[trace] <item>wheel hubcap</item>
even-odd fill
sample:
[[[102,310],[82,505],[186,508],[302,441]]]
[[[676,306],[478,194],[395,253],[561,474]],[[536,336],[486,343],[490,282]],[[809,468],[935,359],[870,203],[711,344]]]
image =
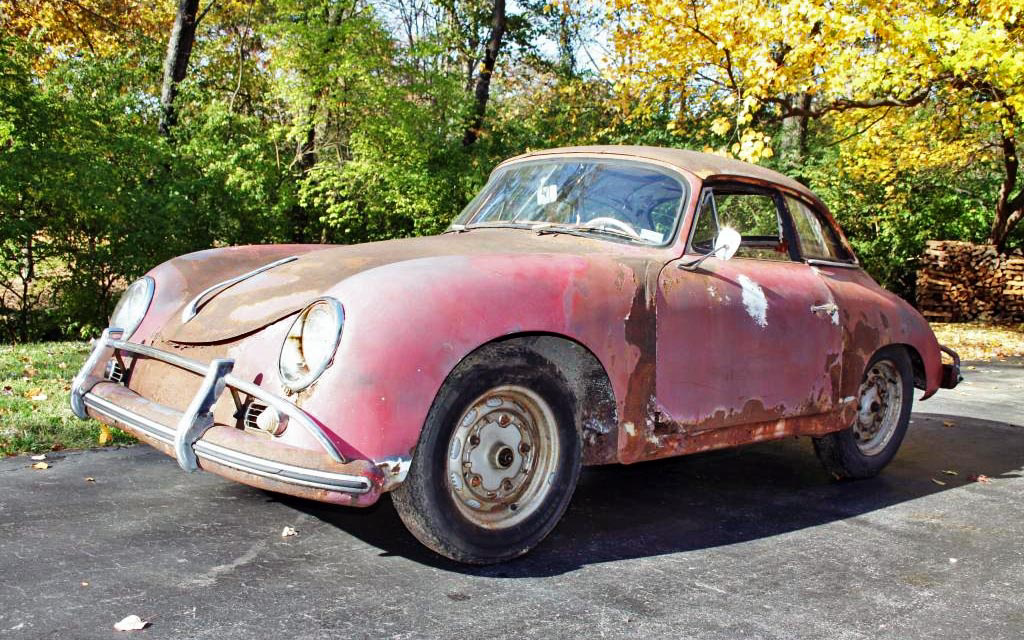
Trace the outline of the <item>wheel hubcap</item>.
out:
[[[858,414],[853,426],[853,432],[859,449],[866,455],[877,455],[888,445],[898,425],[903,403],[903,390],[902,377],[894,365],[885,359],[872,365],[860,387],[860,400]]]
[[[462,415],[450,439],[447,466],[447,480],[454,503],[462,515],[478,526],[490,528],[504,528],[514,525],[530,515],[544,500],[550,489],[549,479],[553,474],[558,455],[555,419],[549,405],[539,395],[524,387],[509,385],[493,388],[476,399]]]

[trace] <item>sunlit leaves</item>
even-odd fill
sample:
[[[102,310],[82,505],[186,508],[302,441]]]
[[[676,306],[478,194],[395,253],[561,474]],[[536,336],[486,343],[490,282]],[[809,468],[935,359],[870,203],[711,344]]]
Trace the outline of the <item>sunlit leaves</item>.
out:
[[[612,0],[611,7],[621,19],[614,38],[618,53],[617,80],[638,117],[670,100],[682,103],[694,117],[713,116],[706,125],[716,136],[729,136],[722,148],[741,158],[757,161],[770,149],[758,132],[791,112],[798,96],[811,95],[814,114],[829,118],[841,136],[856,132],[863,110],[891,106],[893,113],[883,115],[884,144],[852,136],[855,144],[846,148],[856,156],[855,165],[871,165],[874,157],[897,147],[917,147],[905,151],[906,159],[937,165],[966,157],[965,150],[983,151],[989,124],[998,123],[1011,131],[1019,120],[997,110],[974,109],[978,90],[988,86],[996,89],[984,98],[1020,113],[1024,101],[1024,49],[1018,17],[1024,7],[1022,0],[962,4],[928,0],[852,0],[828,3],[797,0],[777,2],[725,0],[680,3],[667,0]],[[920,104],[923,91],[927,102],[944,106],[948,112],[924,125],[920,122],[905,130],[898,125],[908,117],[895,111]],[[935,148],[937,139],[954,145],[941,151]]]

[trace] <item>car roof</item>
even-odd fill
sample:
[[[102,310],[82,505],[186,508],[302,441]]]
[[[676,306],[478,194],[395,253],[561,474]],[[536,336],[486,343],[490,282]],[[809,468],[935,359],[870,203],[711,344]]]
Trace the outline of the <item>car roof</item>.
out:
[[[786,187],[809,198],[816,203],[821,202],[807,187],[795,180],[778,172],[753,164],[713,154],[682,149],[647,146],[615,145],[593,145],[588,146],[564,147],[534,151],[509,159],[505,163],[531,158],[550,156],[578,154],[585,155],[613,155],[658,161],[691,173],[704,180],[721,177],[746,177]]]

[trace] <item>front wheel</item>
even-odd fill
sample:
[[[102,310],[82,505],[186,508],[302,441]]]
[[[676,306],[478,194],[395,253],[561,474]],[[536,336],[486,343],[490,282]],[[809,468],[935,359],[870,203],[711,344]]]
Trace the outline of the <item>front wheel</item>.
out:
[[[826,469],[837,479],[869,478],[877,475],[894,457],[901,444],[909,422],[913,399],[913,371],[907,351],[900,347],[891,346],[879,350],[871,360],[866,368],[859,392],[859,404],[856,418],[850,427],[814,440],[815,452]]]
[[[571,500],[581,466],[581,445],[574,421],[572,397],[561,378],[546,361],[529,352],[517,351],[504,357],[484,360],[454,373],[438,394],[424,427],[407,480],[393,492],[393,503],[406,526],[425,546],[455,561],[477,564],[501,562],[528,552],[554,528]]]

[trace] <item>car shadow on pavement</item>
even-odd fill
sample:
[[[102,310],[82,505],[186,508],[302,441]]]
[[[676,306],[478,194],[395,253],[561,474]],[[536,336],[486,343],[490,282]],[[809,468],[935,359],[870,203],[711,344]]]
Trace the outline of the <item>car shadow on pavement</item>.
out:
[[[994,480],[1021,476],[1024,465],[1024,428],[997,422],[942,415],[915,413],[903,446],[891,465],[877,478],[850,482],[834,482],[816,460],[810,439],[792,439],[627,466],[616,465],[584,469],[572,503],[555,531],[534,551],[520,559],[499,565],[476,567],[452,563],[426,550],[406,531],[387,496],[371,509],[348,509],[277,495],[280,502],[339,528],[390,555],[402,556],[443,570],[495,578],[545,577],[570,572],[590,564],[662,555],[742,543],[854,517],[934,494],[976,484],[974,477],[983,475]]]

